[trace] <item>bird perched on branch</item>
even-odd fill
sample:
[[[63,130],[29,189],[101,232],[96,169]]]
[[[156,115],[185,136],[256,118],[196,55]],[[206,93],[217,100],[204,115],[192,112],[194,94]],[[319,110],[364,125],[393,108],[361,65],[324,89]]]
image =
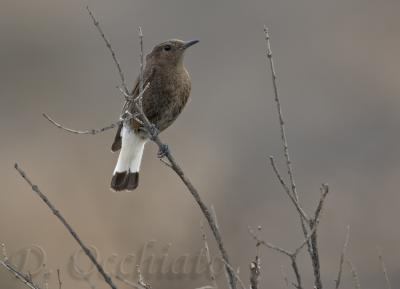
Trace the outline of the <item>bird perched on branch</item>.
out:
[[[146,64],[143,73],[142,85],[148,88],[143,92],[142,103],[143,112],[148,119],[160,133],[172,124],[181,112],[187,102],[191,88],[191,83],[189,75],[183,63],[183,60],[186,49],[197,43],[199,40],[185,41],[174,39],[162,43],[154,47],[152,51],[146,56]],[[144,148],[149,136],[145,128],[135,119],[131,120],[120,125],[112,145],[112,151],[115,152],[121,149],[117,164],[115,168],[111,182],[111,188],[116,191],[129,190],[133,190],[138,187],[139,177],[139,171]],[[131,94],[133,98],[137,97],[140,92],[140,76],[138,78]],[[134,106],[132,105],[128,108],[128,112],[134,114]]]

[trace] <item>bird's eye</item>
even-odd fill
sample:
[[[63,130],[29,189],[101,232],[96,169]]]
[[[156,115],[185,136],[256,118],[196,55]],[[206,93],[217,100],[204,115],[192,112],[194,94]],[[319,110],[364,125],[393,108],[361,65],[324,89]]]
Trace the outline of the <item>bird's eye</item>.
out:
[[[169,45],[165,45],[164,48],[165,51],[170,51],[171,50],[171,46]]]

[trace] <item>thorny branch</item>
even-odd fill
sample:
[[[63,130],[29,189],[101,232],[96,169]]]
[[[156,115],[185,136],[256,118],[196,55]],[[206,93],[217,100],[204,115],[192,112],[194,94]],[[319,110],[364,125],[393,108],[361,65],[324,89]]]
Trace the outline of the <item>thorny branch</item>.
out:
[[[28,183],[34,193],[35,192],[41,199],[49,208],[52,212],[59,220],[65,227],[72,236],[76,241],[95,266],[108,285],[113,289],[117,289],[110,276],[106,273],[101,265],[97,262],[96,258],[92,253],[89,248],[85,245],[76,232],[69,224],[59,211],[50,201],[45,194],[41,191],[37,185],[33,184],[29,177],[26,174],[16,163],[15,168],[24,180]]]

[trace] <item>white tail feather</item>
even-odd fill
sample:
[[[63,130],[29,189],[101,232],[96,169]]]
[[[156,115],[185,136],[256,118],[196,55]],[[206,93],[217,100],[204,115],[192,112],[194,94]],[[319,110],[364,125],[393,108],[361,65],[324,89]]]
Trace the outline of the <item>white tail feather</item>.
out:
[[[140,168],[144,147],[147,141],[147,140],[141,137],[135,133],[131,129],[124,126],[121,131],[121,135],[122,141],[121,150],[119,155],[117,164],[114,171],[114,175],[117,172],[124,172],[129,170],[131,172],[138,172]]]

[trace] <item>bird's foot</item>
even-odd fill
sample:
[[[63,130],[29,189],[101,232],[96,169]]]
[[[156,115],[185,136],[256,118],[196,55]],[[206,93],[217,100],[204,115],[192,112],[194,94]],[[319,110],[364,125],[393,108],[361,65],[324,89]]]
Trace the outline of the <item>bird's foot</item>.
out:
[[[162,159],[163,158],[169,154],[169,149],[168,145],[164,144],[162,144],[161,146],[160,144],[159,150],[157,154],[158,158]]]
[[[157,127],[153,124],[152,123],[149,129],[150,138],[153,139],[157,136],[158,136],[158,135],[160,132]]]
[[[125,121],[132,118],[133,116],[131,112],[127,111],[125,111],[120,117],[120,121]]]

